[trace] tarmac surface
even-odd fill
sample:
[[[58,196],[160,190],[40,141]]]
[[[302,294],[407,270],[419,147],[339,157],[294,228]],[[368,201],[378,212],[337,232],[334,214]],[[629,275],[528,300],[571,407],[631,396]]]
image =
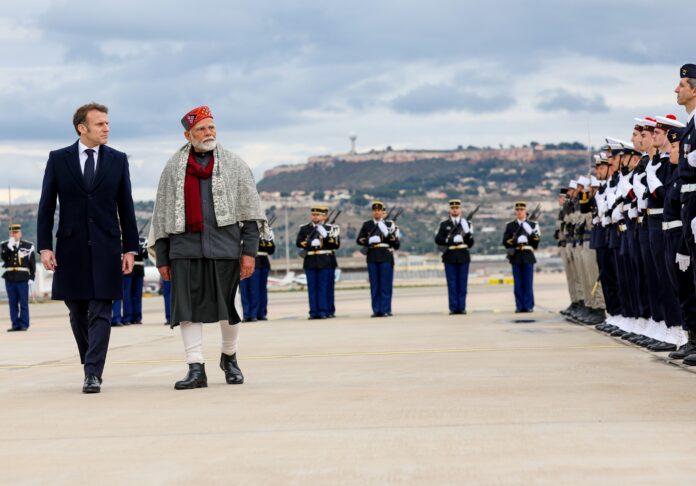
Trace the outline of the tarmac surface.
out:
[[[32,327],[28,333],[0,334],[0,484],[352,484],[616,484],[693,483],[696,472],[696,374],[667,363],[665,354],[651,354],[588,328],[564,322],[556,312],[569,304],[562,274],[537,277],[535,314],[515,314],[511,285],[472,285],[468,300],[469,315],[448,316],[444,287],[402,288],[394,290],[394,318],[370,319],[368,290],[337,291],[338,319],[308,322],[305,292],[271,293],[268,322],[243,324],[238,357],[247,382],[240,386],[226,385],[219,367],[219,327],[205,326],[208,389],[175,391],[172,384],[186,373],[179,332],[164,326],[161,298],[145,299],[144,325],[113,329],[102,394],[81,394],[83,376],[63,303],[32,305]]]

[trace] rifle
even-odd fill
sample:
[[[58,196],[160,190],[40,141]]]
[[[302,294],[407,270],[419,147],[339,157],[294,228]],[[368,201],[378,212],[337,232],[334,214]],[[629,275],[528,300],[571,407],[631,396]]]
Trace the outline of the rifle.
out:
[[[272,227],[275,222],[278,216],[274,215],[267,221],[269,227]]]
[[[333,209],[332,212],[327,219],[331,225],[335,224],[336,221],[342,212],[343,211],[339,209],[338,211],[337,209],[334,215],[333,213]],[[333,217],[334,218],[331,218],[331,214],[333,214]]]
[[[453,227],[448,234],[445,241],[449,241],[454,235],[461,234],[460,230],[464,228],[460,224]],[[471,221],[480,208],[480,205],[477,205],[473,210],[469,212],[465,218],[467,222]],[[443,254],[448,249],[446,245],[439,245],[438,248]]]
[[[541,211],[541,207],[539,203],[537,205],[531,214],[527,219],[527,221],[535,222]],[[510,260],[514,254],[517,248],[507,248],[507,259]],[[513,241],[516,241],[523,229],[521,224],[517,231],[513,237]]]

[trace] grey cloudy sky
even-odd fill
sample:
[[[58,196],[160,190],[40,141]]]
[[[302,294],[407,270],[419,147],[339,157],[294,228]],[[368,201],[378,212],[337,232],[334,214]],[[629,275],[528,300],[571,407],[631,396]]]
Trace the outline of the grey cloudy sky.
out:
[[[628,138],[632,117],[672,112],[685,118],[672,93],[681,63],[696,61],[687,38],[689,22],[679,13],[689,11],[692,2],[677,0],[668,4],[651,1],[595,0],[535,1],[463,0],[330,2],[315,0],[274,1],[235,1],[121,0],[117,2],[72,0],[34,0],[27,2],[0,1],[0,107],[0,171],[4,187],[11,183],[16,199],[36,201],[48,151],[72,143],[76,138],[71,123],[72,112],[82,103],[94,100],[110,106],[111,145],[130,154],[135,198],[151,199],[162,165],[183,140],[179,119],[191,107],[208,103],[217,119],[220,143],[241,154],[257,174],[277,164],[303,161],[310,155],[347,151],[349,131],[358,132],[358,148],[452,148],[458,145],[499,145],[580,140],[598,142],[605,135]],[[7,200],[6,190],[0,190],[0,203]]]

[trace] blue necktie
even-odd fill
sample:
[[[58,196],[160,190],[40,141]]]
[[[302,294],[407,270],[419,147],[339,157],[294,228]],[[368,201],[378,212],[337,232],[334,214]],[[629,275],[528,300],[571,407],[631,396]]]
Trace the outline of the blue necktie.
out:
[[[95,151],[92,149],[88,149],[84,151],[87,155],[87,159],[85,163],[84,172],[84,179],[85,185],[88,189],[91,188],[94,179],[95,171],[95,162],[94,155]]]

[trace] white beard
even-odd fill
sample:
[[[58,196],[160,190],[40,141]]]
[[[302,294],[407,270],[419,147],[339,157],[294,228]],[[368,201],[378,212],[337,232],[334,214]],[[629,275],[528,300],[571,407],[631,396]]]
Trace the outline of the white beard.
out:
[[[197,143],[191,142],[195,149],[199,152],[207,152],[211,151],[215,149],[217,145],[217,141],[216,140],[213,140],[204,142]]]

